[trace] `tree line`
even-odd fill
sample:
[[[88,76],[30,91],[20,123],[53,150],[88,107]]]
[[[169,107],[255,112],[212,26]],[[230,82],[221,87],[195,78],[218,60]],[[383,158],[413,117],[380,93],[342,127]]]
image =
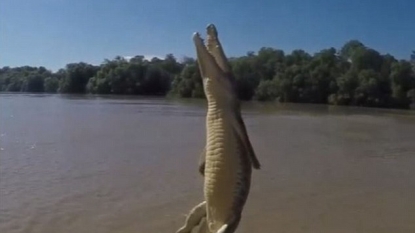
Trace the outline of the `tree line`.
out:
[[[261,48],[257,53],[249,52],[244,56],[229,58],[230,65],[235,75],[238,95],[241,100],[276,101],[300,103],[314,103],[340,105],[349,105],[390,108],[409,108],[411,104],[415,104],[415,60],[398,60],[389,54],[381,54],[377,51],[356,40],[350,40],[339,49],[332,48],[324,49],[312,55],[300,49],[287,54],[282,50],[266,47]],[[205,98],[198,66],[195,59],[187,58],[180,62],[171,54],[167,54],[164,59],[154,58],[148,61],[142,56],[138,56],[128,59],[118,56],[111,60],[105,60],[101,65],[97,66],[82,62],[67,64],[65,68],[52,72],[44,67],[33,67],[27,66],[11,68],[7,67],[0,68],[0,91],[7,92],[85,93],[100,94],[147,95],[175,96],[185,98]]]

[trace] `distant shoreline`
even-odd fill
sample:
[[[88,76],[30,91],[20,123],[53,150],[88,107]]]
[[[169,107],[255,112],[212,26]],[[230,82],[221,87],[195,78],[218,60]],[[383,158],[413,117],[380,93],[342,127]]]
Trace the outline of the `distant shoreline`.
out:
[[[165,100],[190,101],[205,101],[205,98],[184,98],[175,96],[163,95],[134,95],[112,94],[102,94],[80,93],[58,93],[36,92],[0,92],[0,96],[3,95],[13,95],[20,96],[18,95],[29,96],[45,96],[78,97],[93,97],[90,99],[131,99],[129,100],[138,99],[156,99]],[[413,108],[405,108],[383,107],[357,106],[358,105],[340,105],[317,103],[301,103],[289,102],[269,101],[247,100],[240,100],[244,104],[275,104],[279,106],[294,105],[316,106],[325,107],[323,106],[332,107],[342,107],[363,109],[372,110],[401,110],[410,112],[415,111],[415,103],[411,107]]]
[[[400,109],[413,109],[415,102],[415,60],[399,60],[388,54],[381,54],[377,51],[356,40],[350,40],[340,49],[330,48],[324,49],[314,54],[310,54],[301,49],[293,50],[289,55],[281,50],[263,46],[258,52],[248,52],[245,56],[229,58],[229,63],[235,78],[236,93],[239,99],[245,101],[254,100],[263,102],[306,103]],[[180,62],[171,54],[167,54],[164,59],[156,58],[149,60],[139,55],[128,59],[118,56],[111,60],[106,60],[98,66],[83,62],[67,64],[65,68],[53,72],[43,67],[32,67],[28,66],[0,68],[0,91],[10,92],[80,94],[86,93],[136,96],[149,96],[191,98],[204,98],[204,93],[202,79],[197,61],[191,58],[187,58]]]

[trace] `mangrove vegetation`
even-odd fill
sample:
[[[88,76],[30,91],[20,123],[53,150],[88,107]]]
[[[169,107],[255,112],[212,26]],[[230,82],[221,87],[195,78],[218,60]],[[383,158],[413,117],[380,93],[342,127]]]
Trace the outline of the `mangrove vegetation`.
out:
[[[228,58],[236,79],[238,97],[242,100],[273,101],[301,103],[311,103],[392,108],[408,108],[415,103],[415,64],[413,60],[399,60],[389,54],[382,54],[356,40],[351,40],[339,49],[332,48],[324,49],[314,54],[310,54],[303,50],[295,50],[287,54],[282,50],[266,47],[261,48],[258,52],[249,52],[244,56]],[[171,54],[167,54],[164,59],[154,58],[148,61],[142,56],[138,56],[128,59],[118,56],[111,60],[106,60],[98,66],[83,62],[67,64],[63,69],[53,72],[43,67],[24,66],[20,67],[4,67],[0,69],[0,91],[5,92],[87,93],[100,94],[175,96],[185,98],[204,98],[202,82],[196,61],[191,58],[185,58],[180,62]]]

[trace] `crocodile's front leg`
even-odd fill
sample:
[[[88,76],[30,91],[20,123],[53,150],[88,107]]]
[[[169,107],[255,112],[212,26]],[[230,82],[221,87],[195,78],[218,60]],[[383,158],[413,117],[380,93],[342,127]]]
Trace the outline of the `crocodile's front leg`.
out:
[[[223,225],[217,232],[218,233],[234,233],[239,224],[241,217],[240,215],[235,215],[237,216],[233,216],[233,217],[228,223]]]
[[[203,202],[195,206],[190,212],[186,219],[185,224],[182,228],[181,228],[175,233],[191,233],[193,229],[199,225],[200,226],[204,225],[200,223],[204,222],[202,221],[206,216],[206,203],[204,200]]]
[[[198,169],[200,174],[203,176],[204,176],[205,166],[206,152],[206,148],[204,148],[200,155],[199,162],[199,169]]]

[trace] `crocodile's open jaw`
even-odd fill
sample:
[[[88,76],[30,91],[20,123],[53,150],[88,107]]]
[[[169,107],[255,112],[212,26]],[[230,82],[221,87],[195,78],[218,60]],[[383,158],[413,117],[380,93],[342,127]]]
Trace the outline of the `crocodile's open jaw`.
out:
[[[193,34],[193,39],[196,49],[197,58],[201,75],[203,79],[203,83],[207,99],[218,101],[221,100],[234,100],[236,96],[235,95],[234,80],[228,62],[218,38],[218,34],[215,25],[211,24],[206,27],[207,33],[207,41],[206,45],[198,32]]]

